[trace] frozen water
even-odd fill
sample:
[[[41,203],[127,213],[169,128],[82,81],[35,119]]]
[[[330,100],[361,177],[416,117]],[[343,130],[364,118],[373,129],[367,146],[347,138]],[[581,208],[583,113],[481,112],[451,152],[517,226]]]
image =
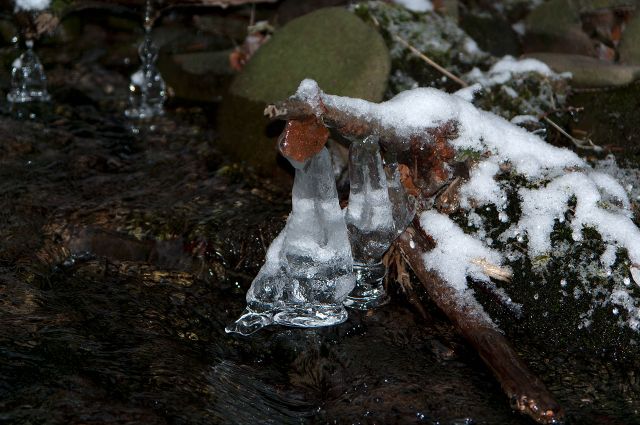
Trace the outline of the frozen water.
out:
[[[47,90],[47,82],[43,67],[39,59],[33,50],[33,42],[30,40],[26,42],[27,50],[18,58],[12,63],[11,80],[11,88],[7,96],[7,100],[12,103],[22,103],[38,101],[49,101],[50,97]]]
[[[351,243],[354,260],[361,263],[374,263],[380,260],[395,238],[396,232],[394,224],[392,206],[389,196],[386,175],[383,168],[377,137],[371,135],[363,141],[352,143],[350,147],[350,158],[349,165],[350,187],[349,203],[346,213],[346,221]]]
[[[385,268],[381,263],[381,259],[391,244],[406,227],[413,216],[413,210],[408,203],[401,184],[396,164],[391,165],[387,174],[384,169],[377,136],[370,136],[361,142],[353,142],[350,147],[349,169],[350,179],[350,187],[349,204],[345,215],[354,261],[354,269],[357,280],[356,288],[347,301],[347,306],[365,309],[383,304],[387,300],[382,282],[386,272]]]
[[[352,256],[344,217],[340,208],[329,151],[324,149],[312,158],[301,169],[297,167],[292,196],[292,211],[283,230],[268,249],[265,263],[254,280],[247,294],[247,308],[242,317],[227,328],[227,332],[235,332],[247,335],[273,322],[289,326],[312,327],[331,325],[344,321],[347,316],[342,303],[355,284]]]
[[[141,66],[135,73],[131,75],[130,85],[129,108],[125,111],[125,115],[130,118],[146,119],[155,116],[164,114],[163,106],[166,96],[166,85],[159,71],[156,66],[156,62],[158,57],[158,50],[153,41],[149,29],[147,29],[144,40],[139,49],[139,54],[141,61]]]

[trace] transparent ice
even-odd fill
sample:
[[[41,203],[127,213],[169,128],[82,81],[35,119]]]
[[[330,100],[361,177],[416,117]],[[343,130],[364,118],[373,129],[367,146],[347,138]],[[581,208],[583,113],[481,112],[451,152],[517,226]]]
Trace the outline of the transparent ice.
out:
[[[292,196],[292,211],[283,230],[268,249],[265,263],[254,280],[247,294],[247,309],[235,323],[227,327],[226,331],[247,335],[271,323],[300,327],[317,327],[337,324],[346,320],[347,316],[343,303],[355,284],[352,254],[343,213],[340,208],[329,151],[325,148],[304,164],[297,164]]]
[[[345,302],[347,306],[364,310],[384,304],[388,299],[384,290],[383,281],[387,271],[381,260],[383,256],[395,239],[406,227],[414,215],[401,184],[397,164],[391,163],[385,172],[377,137],[370,136],[361,142],[351,143],[349,161],[350,188],[349,203],[346,213],[346,219],[354,260],[354,270],[357,280],[356,287]]]
[[[7,100],[12,103],[43,102],[49,101],[50,97],[47,90],[47,82],[43,67],[39,59],[33,50],[33,40],[27,40],[25,44],[27,49],[24,53],[13,62],[11,74],[11,88],[7,96]]]
[[[152,13],[153,15],[152,0],[147,0],[145,8],[145,18],[144,22],[145,32],[145,37],[138,51],[141,62],[141,66],[131,77],[129,89],[129,107],[125,112],[126,117],[143,120],[164,114],[163,106],[166,99],[166,85],[156,65],[158,57],[158,48],[154,43],[151,34],[151,30],[153,23]]]

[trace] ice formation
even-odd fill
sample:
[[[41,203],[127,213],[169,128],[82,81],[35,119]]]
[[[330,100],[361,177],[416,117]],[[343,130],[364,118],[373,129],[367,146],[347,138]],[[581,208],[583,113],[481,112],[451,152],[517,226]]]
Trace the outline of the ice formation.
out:
[[[240,319],[227,328],[227,332],[235,332],[247,335],[273,322],[290,326],[312,327],[336,324],[345,320],[347,316],[342,303],[354,286],[353,261],[344,216],[339,204],[329,151],[324,149],[297,169],[292,194],[292,211],[283,230],[268,249],[265,263],[254,280],[247,294],[247,309]]]
[[[346,302],[348,306],[361,309],[366,309],[382,305],[387,299],[383,285],[386,269],[381,261],[383,256],[395,239],[406,227],[413,216],[413,209],[409,207],[404,191],[400,182],[396,164],[390,163],[388,174],[384,169],[377,136],[369,136],[364,141],[351,143],[349,163],[350,188],[349,203],[345,215],[354,261],[354,270],[357,280],[356,287]]]
[[[329,95],[320,92],[320,99],[325,106],[341,111],[394,132],[408,144],[412,136],[451,121],[457,123],[457,134],[449,143],[457,152],[475,152],[471,173],[459,190],[461,211],[478,230],[464,230],[455,222],[433,211],[422,212],[420,219],[421,227],[437,241],[437,247],[425,257],[425,266],[435,271],[464,297],[468,296],[466,279],[485,280],[489,278],[477,262],[486,261],[498,265],[523,255],[491,248],[493,240],[483,233],[484,219],[475,212],[481,209],[495,209],[506,230],[497,238],[503,242],[516,238],[520,245],[525,244],[526,254],[532,261],[554,248],[550,236],[557,223],[569,225],[574,241],[580,241],[586,228],[596,230],[602,239],[605,251],[601,257],[603,272],[615,262],[620,249],[625,249],[630,262],[625,271],[632,279],[640,278],[640,231],[633,222],[629,199],[624,188],[608,175],[594,170],[570,150],[549,145],[540,138],[491,113],[479,110],[460,96],[450,95],[431,88],[418,88],[400,94],[386,102],[375,104],[362,100]],[[599,286],[593,290],[607,299],[599,305],[615,304],[618,312],[625,311],[629,313],[626,324],[633,329],[638,329],[640,314],[637,301],[632,294],[633,284],[618,286],[613,289]],[[517,176],[525,182],[515,191],[516,199],[509,199],[508,180],[500,177]],[[513,223],[506,209],[509,202],[517,202],[521,211]],[[582,289],[575,287],[576,295],[589,290],[587,274],[580,272],[586,286]],[[539,64],[525,64],[514,68],[537,68]],[[624,282],[632,282],[627,276]]]
[[[12,103],[22,103],[40,101],[48,101],[50,97],[47,90],[47,82],[43,67],[39,59],[33,50],[33,42],[29,39],[26,43],[27,50],[18,58],[12,63],[11,80],[11,88],[7,96],[7,100]]]
[[[37,11],[46,9],[50,6],[51,0],[16,0],[15,3],[16,10],[23,10],[28,11],[33,10]]]
[[[166,86],[161,74],[156,65],[158,54],[158,50],[153,41],[149,29],[147,29],[144,39],[139,48],[139,54],[141,61],[141,66],[135,73],[131,75],[129,90],[130,90],[129,102],[129,106],[125,113],[126,116],[130,118],[145,119],[164,114],[163,106],[166,98]]]

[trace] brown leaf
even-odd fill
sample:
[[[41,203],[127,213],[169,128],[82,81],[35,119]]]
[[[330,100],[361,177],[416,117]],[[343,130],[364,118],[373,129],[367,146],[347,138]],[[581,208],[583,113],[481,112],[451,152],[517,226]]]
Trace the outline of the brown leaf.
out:
[[[302,120],[289,120],[286,125],[285,129],[280,137],[279,144],[279,151],[286,157],[294,160],[298,162],[304,162],[319,152],[323,148],[327,141],[329,136],[329,132],[325,126],[319,121],[317,117],[313,116]]]

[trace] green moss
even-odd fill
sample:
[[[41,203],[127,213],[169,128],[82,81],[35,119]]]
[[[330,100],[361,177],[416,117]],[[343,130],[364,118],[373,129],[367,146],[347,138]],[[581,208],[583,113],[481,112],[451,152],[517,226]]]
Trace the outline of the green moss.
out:
[[[301,80],[308,78],[315,79],[323,90],[332,94],[360,98],[375,102],[382,100],[390,67],[389,55],[383,40],[374,29],[343,8],[325,8],[293,20],[274,34],[271,40],[260,49],[234,81],[231,86],[231,92],[235,95],[262,103],[282,100],[294,94]]]

